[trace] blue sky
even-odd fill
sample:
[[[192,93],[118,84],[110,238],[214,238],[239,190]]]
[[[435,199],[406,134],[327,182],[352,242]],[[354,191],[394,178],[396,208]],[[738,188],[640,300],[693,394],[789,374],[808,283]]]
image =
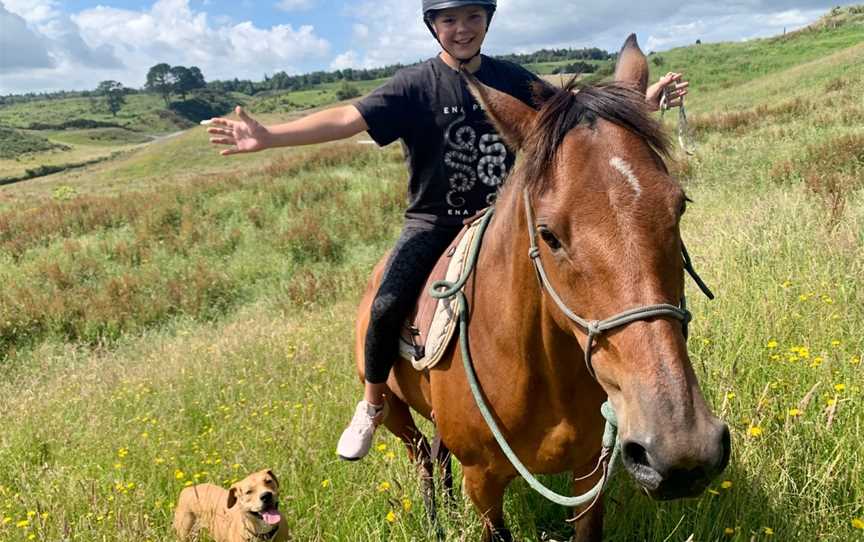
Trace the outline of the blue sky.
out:
[[[371,67],[421,60],[437,53],[436,44],[421,21],[419,0],[0,0],[0,94],[67,89],[93,89],[102,80],[115,79],[130,87],[141,87],[149,67],[159,62],[199,67],[208,80],[238,77],[258,80],[279,70],[294,73],[350,67]],[[491,53],[528,52],[544,47],[598,47],[615,51],[628,33],[636,31],[643,49],[659,51],[690,43],[748,39],[776,34],[804,26],[839,3],[835,0],[690,0],[656,0],[650,3],[634,0],[591,4],[572,0],[499,0],[499,8],[483,51]]]

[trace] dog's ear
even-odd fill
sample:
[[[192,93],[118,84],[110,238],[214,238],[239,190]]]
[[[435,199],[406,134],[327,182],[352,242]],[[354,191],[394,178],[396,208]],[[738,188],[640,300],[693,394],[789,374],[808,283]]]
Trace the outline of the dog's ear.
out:
[[[267,470],[266,473],[268,475],[272,478],[276,486],[279,487],[279,481],[275,474],[274,474],[272,470]]]
[[[237,500],[237,489],[234,485],[228,490],[227,503],[227,508],[231,509],[236,504]]]

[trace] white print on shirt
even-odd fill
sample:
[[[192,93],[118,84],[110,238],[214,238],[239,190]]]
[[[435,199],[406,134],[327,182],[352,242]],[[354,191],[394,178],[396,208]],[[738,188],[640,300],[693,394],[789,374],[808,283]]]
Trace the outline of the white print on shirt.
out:
[[[457,114],[464,115],[464,107],[460,106],[445,106],[443,109],[443,113],[446,115]],[[472,111],[476,111],[481,108],[478,103],[474,103],[472,107]]]
[[[458,208],[463,207],[467,201],[462,195],[474,187],[478,179],[486,185],[496,187],[501,185],[507,173],[506,163],[507,149],[501,142],[500,136],[494,133],[483,134],[479,139],[479,153],[477,146],[478,140],[477,133],[473,127],[466,125],[454,129],[467,118],[462,114],[447,127],[444,134],[446,147],[444,158],[445,164],[450,170],[448,181],[451,189],[446,196],[447,202],[451,207]],[[493,204],[496,194],[492,193],[487,198],[487,204]]]

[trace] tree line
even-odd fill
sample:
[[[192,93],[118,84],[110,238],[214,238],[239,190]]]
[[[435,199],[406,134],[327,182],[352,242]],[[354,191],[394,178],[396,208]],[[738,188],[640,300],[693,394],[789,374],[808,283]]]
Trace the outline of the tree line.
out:
[[[363,69],[348,68],[330,71],[316,71],[304,74],[290,75],[282,70],[272,75],[265,74],[262,81],[253,81],[248,79],[214,80],[207,83],[199,67],[171,66],[165,62],[152,66],[148,71],[144,91],[159,94],[168,106],[172,94],[180,95],[184,101],[191,91],[205,88],[219,92],[238,92],[251,95],[266,91],[281,90],[285,91],[308,90],[322,83],[366,81],[391,77],[400,69],[407,65],[395,64],[379,68]],[[124,104],[123,97],[141,91],[126,87],[115,81],[104,81],[93,91],[62,91],[0,96],[0,105],[41,100],[61,99],[76,97],[104,97],[109,109],[116,114],[113,108]],[[496,55],[497,58],[523,65],[544,62],[600,60],[613,59],[615,55],[598,48],[575,49],[563,48],[559,49],[542,49],[533,53]],[[583,74],[590,71],[586,63],[576,62]]]

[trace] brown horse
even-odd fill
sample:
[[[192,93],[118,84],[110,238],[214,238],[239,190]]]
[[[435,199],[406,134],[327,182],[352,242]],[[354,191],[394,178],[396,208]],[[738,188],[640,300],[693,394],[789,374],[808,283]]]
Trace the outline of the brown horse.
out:
[[[604,422],[599,409],[608,396],[617,414],[624,467],[653,498],[668,499],[698,495],[726,466],[730,452],[729,429],[712,415],[702,396],[687,354],[682,322],[667,315],[650,316],[606,332],[593,340],[593,361],[583,364],[584,348],[591,349],[585,329],[572,321],[539,283],[529,253],[529,227],[540,235],[539,258],[563,302],[587,320],[599,320],[632,308],[657,304],[678,305],[685,291],[679,223],[687,200],[681,186],[671,178],[661,158],[669,145],[658,123],[649,116],[644,99],[648,72],[645,58],[631,35],[619,56],[615,84],[584,88],[538,89],[538,111],[511,97],[470,80],[472,90],[510,147],[518,150],[520,159],[500,195],[471,279],[466,288],[470,309],[469,348],[484,396],[511,448],[532,473],[589,473],[597,461]],[[493,438],[469,390],[460,349],[453,346],[433,370],[417,373],[408,362],[398,360],[390,376],[386,427],[405,442],[429,479],[433,465],[429,447],[413,421],[408,407],[435,422],[443,442],[463,465],[464,489],[485,521],[484,539],[509,540],[501,507],[506,486],[517,474]],[[356,349],[358,369],[363,370],[363,345],[371,301],[384,266],[381,260],[359,309]],[[599,540],[602,535],[602,502],[575,523],[575,540]],[[583,493],[598,481],[600,473],[573,483],[573,493]],[[526,212],[526,198],[534,215]]]

